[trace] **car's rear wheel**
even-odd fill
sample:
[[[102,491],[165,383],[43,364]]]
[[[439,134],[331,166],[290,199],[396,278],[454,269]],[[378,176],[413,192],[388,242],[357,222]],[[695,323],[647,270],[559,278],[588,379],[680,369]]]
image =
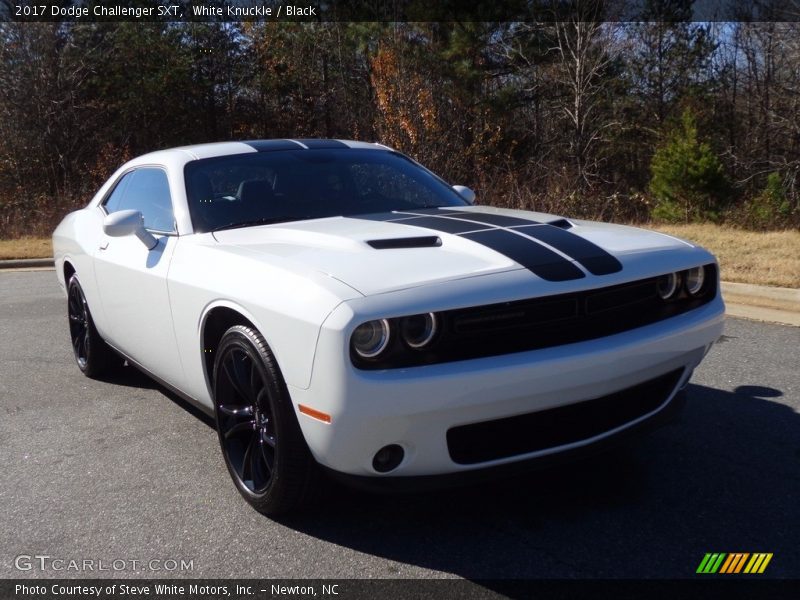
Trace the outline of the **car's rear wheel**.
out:
[[[216,352],[213,377],[216,420],[220,443],[226,465],[237,488],[245,499],[258,511],[268,515],[282,514],[301,505],[308,496],[315,478],[316,465],[302,435],[285,383],[274,358],[263,337],[252,328],[237,324],[226,331]]]
[[[71,341],[75,358],[79,368],[86,376],[94,378],[113,367],[118,366],[122,363],[122,359],[107,345],[97,331],[86,299],[76,274],[70,277],[68,284],[68,316]]]

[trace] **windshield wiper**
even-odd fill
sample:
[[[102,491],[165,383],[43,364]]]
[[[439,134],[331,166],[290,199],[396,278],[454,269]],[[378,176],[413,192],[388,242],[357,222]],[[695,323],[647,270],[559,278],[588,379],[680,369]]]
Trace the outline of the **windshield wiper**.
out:
[[[214,228],[211,232],[217,232],[223,230],[248,227],[252,226],[265,225],[284,222],[294,220],[293,218],[287,217],[279,217],[275,218],[263,218],[245,221],[242,221],[230,223]]]

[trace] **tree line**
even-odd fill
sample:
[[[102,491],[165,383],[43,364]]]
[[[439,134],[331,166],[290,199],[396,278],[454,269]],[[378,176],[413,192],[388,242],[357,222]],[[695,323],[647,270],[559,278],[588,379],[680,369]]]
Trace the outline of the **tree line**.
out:
[[[129,158],[158,148],[229,139],[324,137],[379,141],[405,152],[451,181],[474,187],[481,203],[610,220],[722,221],[751,228],[798,227],[800,219],[800,22],[695,23],[678,19],[692,2],[666,2],[677,14],[635,23],[598,22],[577,12],[571,21],[544,23],[489,22],[475,23],[0,23],[0,237],[48,233],[65,212],[85,204],[111,172]]]

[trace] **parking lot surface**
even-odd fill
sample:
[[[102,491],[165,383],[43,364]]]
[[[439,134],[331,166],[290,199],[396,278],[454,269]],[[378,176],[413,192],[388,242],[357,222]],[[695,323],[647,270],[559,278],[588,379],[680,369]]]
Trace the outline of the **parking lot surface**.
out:
[[[798,328],[727,319],[726,332],[694,375],[685,411],[676,422],[603,455],[582,462],[473,487],[412,495],[373,495],[332,485],[309,512],[276,521],[257,514],[239,497],[224,467],[212,422],[130,367],[108,382],[83,378],[74,363],[67,331],[66,306],[52,272],[0,272],[0,577],[137,577],[528,578],[692,577],[705,552],[774,552],[764,577],[800,577],[800,361]],[[128,561],[123,571],[81,572],[14,566],[19,555],[44,555],[65,560]],[[166,570],[173,560],[191,567]]]

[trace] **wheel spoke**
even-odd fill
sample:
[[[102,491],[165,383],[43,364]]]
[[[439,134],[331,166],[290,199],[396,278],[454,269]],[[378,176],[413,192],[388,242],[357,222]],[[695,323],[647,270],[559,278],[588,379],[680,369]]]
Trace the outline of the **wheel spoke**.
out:
[[[234,358],[234,354],[230,353],[223,362],[223,366],[226,376],[233,387],[237,395],[243,400],[252,403],[253,398],[248,392],[247,386],[241,384],[246,381],[240,370],[241,362]]]
[[[77,295],[77,291],[70,294],[68,302],[68,312],[72,315],[77,316],[81,312],[80,307],[81,302]]]
[[[250,454],[244,459],[248,461],[254,490],[258,490],[262,488],[264,483],[269,479],[269,470],[265,471],[262,465],[263,463],[258,441],[258,432],[254,436]]]
[[[253,430],[243,456],[242,463],[241,474],[242,480],[253,479],[253,474],[254,472],[252,466],[253,464],[252,457],[255,453],[255,447],[257,444],[257,432]]]
[[[259,447],[262,459],[270,474],[272,474],[274,458],[274,439],[270,439],[262,429],[260,434]]]
[[[222,414],[226,416],[235,418],[248,417],[252,418],[253,414],[253,406],[237,406],[236,408],[232,408],[228,406],[219,406],[219,410]]]
[[[275,447],[275,439],[274,435],[271,435],[267,430],[266,426],[261,429],[260,434],[260,439],[261,443],[273,448]]]
[[[89,340],[88,331],[83,334],[81,338],[82,342],[81,344],[82,352],[80,356],[85,359],[88,358],[89,346]]]
[[[226,440],[228,440],[233,437],[239,435],[248,431],[252,431],[256,428],[255,421],[251,419],[251,420],[241,422],[236,424],[229,428],[224,432],[224,436]]]

